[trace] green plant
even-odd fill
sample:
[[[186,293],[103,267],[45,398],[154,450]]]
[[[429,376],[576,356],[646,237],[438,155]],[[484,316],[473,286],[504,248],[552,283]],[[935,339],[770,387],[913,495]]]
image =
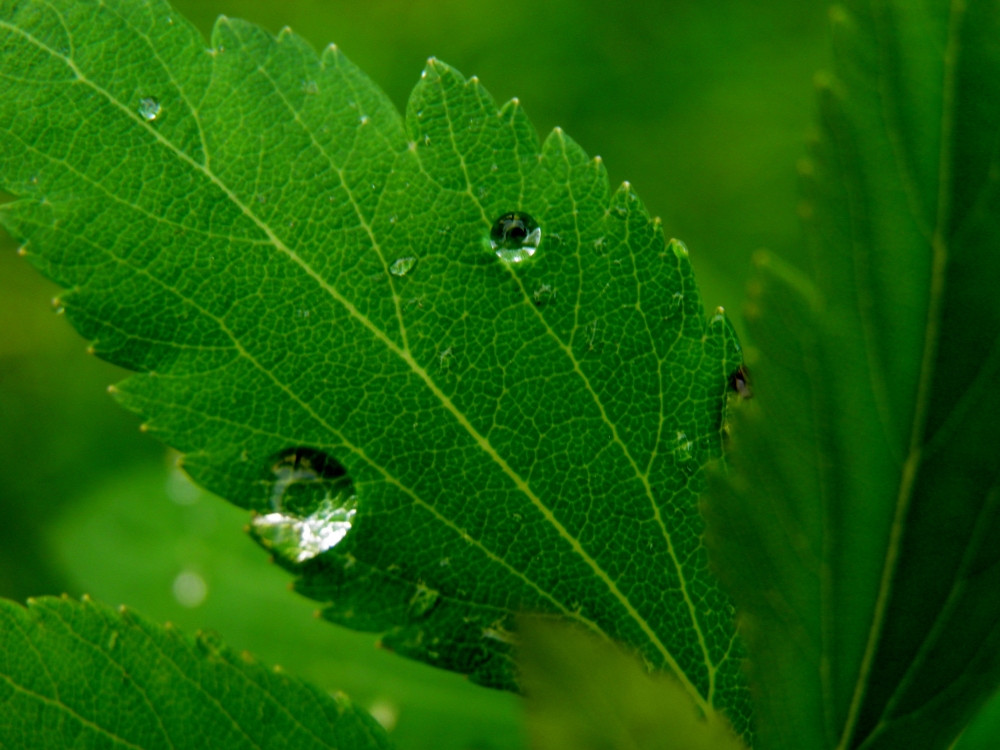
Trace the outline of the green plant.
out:
[[[480,84],[431,59],[402,119],[386,97],[333,46],[319,55],[290,31],[274,37],[244,22],[220,19],[207,50],[197,32],[162,2],[0,2],[0,180],[16,199],[0,206],[0,219],[40,271],[67,288],[58,303],[100,356],[138,372],[114,391],[161,439],[184,452],[184,468],[199,483],[254,513],[250,530],[333,622],[381,634],[387,648],[499,688],[528,687],[538,747],[592,746],[949,747],[998,682],[997,464],[988,439],[999,396],[990,386],[1000,361],[1000,308],[990,294],[1000,277],[995,247],[999,54],[992,41],[1000,11],[984,2],[837,6],[832,12],[838,65],[819,81],[822,129],[802,170],[815,259],[810,275],[763,253],[748,312],[755,401],[741,404],[743,352],[722,310],[705,317],[684,245],[666,238],[627,183],[611,194],[603,167],[557,129],[541,144],[517,99],[498,109]],[[0,670],[0,744],[15,746],[120,743],[197,747],[208,730],[218,746],[380,746],[386,739],[363,712],[238,659],[210,640],[193,641],[95,605],[44,600],[25,609],[5,603]],[[630,657],[522,619],[529,613],[623,644]],[[707,543],[698,506],[711,463]],[[303,701],[316,701],[307,720],[295,715]]]

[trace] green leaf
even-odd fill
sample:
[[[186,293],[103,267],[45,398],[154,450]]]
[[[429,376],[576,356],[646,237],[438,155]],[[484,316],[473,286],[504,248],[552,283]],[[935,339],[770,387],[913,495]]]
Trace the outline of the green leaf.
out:
[[[278,671],[266,669],[247,655],[239,657],[207,634],[191,639],[170,626],[159,627],[123,608],[117,612],[86,599],[80,603],[64,598],[30,600],[27,609],[7,600],[0,600],[0,745],[6,748],[88,748],[109,747],[148,748],[338,748],[342,750],[391,747],[382,727],[341,694],[335,697]]]
[[[198,34],[162,2],[0,2],[2,187],[20,198],[0,209],[0,219],[40,270],[70,289],[61,299],[67,315],[103,357],[142,372],[117,388],[122,403],[146,416],[148,429],[187,454],[184,465],[197,482],[256,512],[254,535],[300,576],[298,590],[327,604],[325,617],[353,628],[383,632],[385,646],[498,687],[515,685],[509,634],[522,610],[559,615],[637,650],[653,669],[673,671],[703,712],[725,708],[738,732],[748,732],[750,710],[729,603],[708,572],[696,499],[704,485],[702,465],[720,454],[727,377],[741,362],[736,336],[720,310],[707,321],[683,244],[668,242],[627,183],[611,194],[604,169],[558,129],[541,144],[517,100],[498,109],[480,84],[431,59],[402,119],[381,92],[331,45],[320,56],[287,29],[275,38],[248,24],[222,18],[207,49]],[[494,222],[509,212],[527,212],[542,234],[535,253],[496,252],[490,243]]]
[[[1000,362],[1000,214],[998,134],[1000,130],[1000,7],[993,2],[853,3],[832,9],[837,72],[818,77],[822,128],[811,157],[801,165],[806,197],[801,209],[813,236],[814,268],[807,275],[764,253],[747,318],[764,354],[753,368],[759,400],[734,419],[733,474],[710,502],[712,552],[738,603],[753,667],[752,681],[761,748],[947,748],[1000,679],[1000,491],[995,436],[1000,410],[996,381]]]
[[[995,747],[1000,736],[1000,694],[994,694],[970,724],[963,732],[959,740],[955,745],[955,750],[990,750]]]
[[[647,674],[640,662],[613,645],[577,628],[530,617],[520,624],[518,654],[526,697],[526,720],[532,748],[542,750],[738,750],[746,747],[735,737],[727,721],[718,714],[703,718],[680,684],[671,676]]]

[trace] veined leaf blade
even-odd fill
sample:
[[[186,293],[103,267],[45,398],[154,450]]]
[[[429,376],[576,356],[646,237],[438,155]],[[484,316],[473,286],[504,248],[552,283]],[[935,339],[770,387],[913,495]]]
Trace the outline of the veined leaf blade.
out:
[[[170,626],[160,627],[123,608],[117,612],[88,600],[44,598],[30,601],[26,608],[2,599],[0,607],[0,745],[11,748],[79,748],[104,747],[153,748],[242,748],[341,748],[347,750],[391,747],[383,728],[341,694],[335,698],[286,674],[265,668],[248,656],[239,657],[208,634],[191,639]]]
[[[818,77],[822,131],[802,169],[806,197],[802,209],[814,241],[814,269],[807,276],[764,254],[748,317],[765,356],[756,367],[760,406],[737,419],[733,477],[711,502],[718,563],[742,606],[754,671],[763,747],[948,747],[1000,678],[1000,642],[998,472],[992,437],[1000,403],[991,383],[997,373],[1000,312],[993,290],[1000,281],[996,180],[1000,56],[994,42],[1000,15],[991,3],[885,3],[834,6],[835,74]]]
[[[522,610],[558,614],[637,650],[652,667],[674,672],[703,711],[726,710],[739,733],[748,732],[750,712],[728,603],[707,570],[696,503],[705,462],[719,454],[728,375],[740,364],[739,344],[721,311],[706,321],[684,245],[667,241],[627,183],[612,195],[603,167],[557,129],[541,144],[517,101],[498,109],[480,84],[431,59],[402,119],[375,87],[332,46],[318,56],[290,31],[275,38],[240,20],[220,19],[208,50],[190,27],[160,2],[5,3],[0,26],[10,63],[0,127],[9,134],[0,161],[5,188],[21,199],[3,207],[2,219],[40,269],[71,289],[60,299],[72,321],[103,356],[141,372],[116,389],[123,403],[146,416],[148,428],[184,452],[187,471],[212,490],[256,512],[275,511],[274,457],[301,448],[321,453],[346,469],[359,506],[349,534],[321,556],[283,561],[300,575],[298,590],[326,603],[326,617],[353,627],[384,632],[387,647],[499,687],[514,685],[509,633]],[[526,211],[538,220],[544,235],[535,257],[518,266],[502,263],[487,245],[492,223],[508,211]],[[129,64],[109,65],[103,55],[109,38]]]

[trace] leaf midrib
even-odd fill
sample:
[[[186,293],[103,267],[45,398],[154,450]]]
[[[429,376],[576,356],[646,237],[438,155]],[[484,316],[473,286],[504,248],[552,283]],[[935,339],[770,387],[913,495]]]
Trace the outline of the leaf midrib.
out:
[[[902,469],[890,537],[869,635],[838,750],[847,750],[853,738],[884,626],[895,578],[905,526],[922,458],[923,441],[930,401],[944,298],[945,276],[949,251],[946,233],[951,213],[952,167],[952,133],[954,113],[955,77],[959,52],[959,30],[965,9],[964,0],[951,0],[948,23],[948,40],[944,55],[944,77],[940,130],[937,208],[934,233],[931,242],[932,258],[931,281],[918,385],[907,456]]]

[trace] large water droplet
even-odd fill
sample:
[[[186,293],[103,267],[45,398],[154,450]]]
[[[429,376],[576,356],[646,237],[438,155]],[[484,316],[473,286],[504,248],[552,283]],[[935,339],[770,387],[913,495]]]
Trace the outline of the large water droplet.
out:
[[[341,541],[352,527],[357,505],[352,482],[343,466],[330,456],[311,448],[293,448],[281,452],[273,458],[264,486],[269,489],[270,503],[274,512],[255,516],[251,523],[252,534],[263,546],[284,558],[297,563],[302,563],[333,547]]]
[[[417,258],[413,257],[402,257],[394,261],[389,268],[391,274],[398,277],[404,276],[413,269],[417,262]]]
[[[539,245],[541,238],[541,229],[536,221],[529,215],[523,212],[510,212],[501,216],[494,224],[490,233],[490,245],[500,259],[509,263],[519,263],[533,256]]]
[[[155,121],[159,115],[161,110],[161,106],[158,100],[152,97],[142,98],[138,111],[141,117],[148,121]]]

